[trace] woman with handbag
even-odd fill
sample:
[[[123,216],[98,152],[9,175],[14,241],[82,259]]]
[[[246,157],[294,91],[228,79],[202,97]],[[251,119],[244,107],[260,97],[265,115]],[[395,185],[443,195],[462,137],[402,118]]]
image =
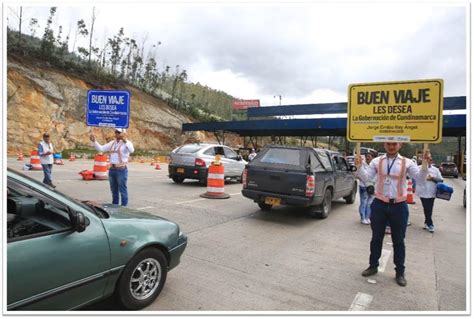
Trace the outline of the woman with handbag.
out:
[[[417,180],[417,184],[416,193],[419,196],[422,203],[425,217],[425,222],[423,228],[432,233],[434,232],[434,225],[432,219],[432,215],[434,203],[435,197],[436,199],[437,185],[438,183],[443,182],[443,179],[439,169],[432,165],[432,159],[430,154],[428,161],[428,177],[424,180]],[[421,164],[419,167],[421,168]]]

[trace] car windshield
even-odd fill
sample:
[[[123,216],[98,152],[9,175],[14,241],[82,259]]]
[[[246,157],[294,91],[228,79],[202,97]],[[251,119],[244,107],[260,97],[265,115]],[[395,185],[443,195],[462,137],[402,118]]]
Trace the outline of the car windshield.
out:
[[[202,145],[198,145],[190,144],[189,145],[185,145],[178,149],[177,153],[184,154],[191,154],[195,153],[204,147]]]
[[[104,210],[105,214],[100,212],[98,213],[96,209],[94,209],[89,205],[85,204],[85,203],[78,200],[58,191],[54,189],[49,190],[65,198],[70,201],[71,201],[85,209],[101,218],[107,218],[108,216],[106,212]],[[12,176],[13,179],[17,180],[15,175],[17,175],[21,177],[22,178],[26,179],[30,182],[27,186],[32,189],[36,191],[40,191],[35,188],[35,187],[39,182],[36,180],[28,176],[12,171],[9,172],[15,173]]]
[[[442,164],[443,168],[454,168],[457,166],[453,163],[444,163]]]
[[[297,149],[286,149],[274,148],[268,150],[263,156],[259,158],[259,162],[263,163],[282,164],[288,165],[299,166],[300,164],[300,155],[301,151]]]

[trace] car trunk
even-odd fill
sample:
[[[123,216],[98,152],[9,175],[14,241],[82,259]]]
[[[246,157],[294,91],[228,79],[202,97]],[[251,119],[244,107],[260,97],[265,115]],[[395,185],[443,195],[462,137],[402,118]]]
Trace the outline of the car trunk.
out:
[[[171,159],[173,165],[192,166],[194,166],[196,157],[194,154],[176,153],[170,155]]]
[[[282,148],[270,148],[266,153],[259,156],[247,166],[247,189],[257,188],[261,191],[288,195],[305,196],[307,176],[308,175],[306,165],[308,161],[308,152],[304,150],[292,149],[284,149],[284,154],[278,151]]]

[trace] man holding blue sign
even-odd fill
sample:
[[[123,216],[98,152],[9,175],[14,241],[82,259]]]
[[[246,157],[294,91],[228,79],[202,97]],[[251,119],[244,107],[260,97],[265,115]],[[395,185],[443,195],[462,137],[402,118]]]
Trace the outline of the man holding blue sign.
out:
[[[90,135],[90,139],[97,151],[110,153],[110,162],[111,166],[109,172],[109,181],[112,194],[112,202],[115,206],[119,204],[119,192],[121,199],[121,206],[127,206],[128,202],[128,192],[127,188],[128,170],[127,165],[130,154],[134,152],[134,147],[131,141],[126,139],[126,130],[121,128],[115,128],[115,139],[104,145],[98,143],[94,135]]]

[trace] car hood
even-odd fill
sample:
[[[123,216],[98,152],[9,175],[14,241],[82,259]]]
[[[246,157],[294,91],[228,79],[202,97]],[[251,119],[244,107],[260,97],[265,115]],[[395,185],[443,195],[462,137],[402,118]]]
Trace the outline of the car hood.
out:
[[[133,219],[144,220],[142,219],[170,221],[166,219],[146,212],[117,205],[109,204],[100,205],[109,215],[111,219]]]

